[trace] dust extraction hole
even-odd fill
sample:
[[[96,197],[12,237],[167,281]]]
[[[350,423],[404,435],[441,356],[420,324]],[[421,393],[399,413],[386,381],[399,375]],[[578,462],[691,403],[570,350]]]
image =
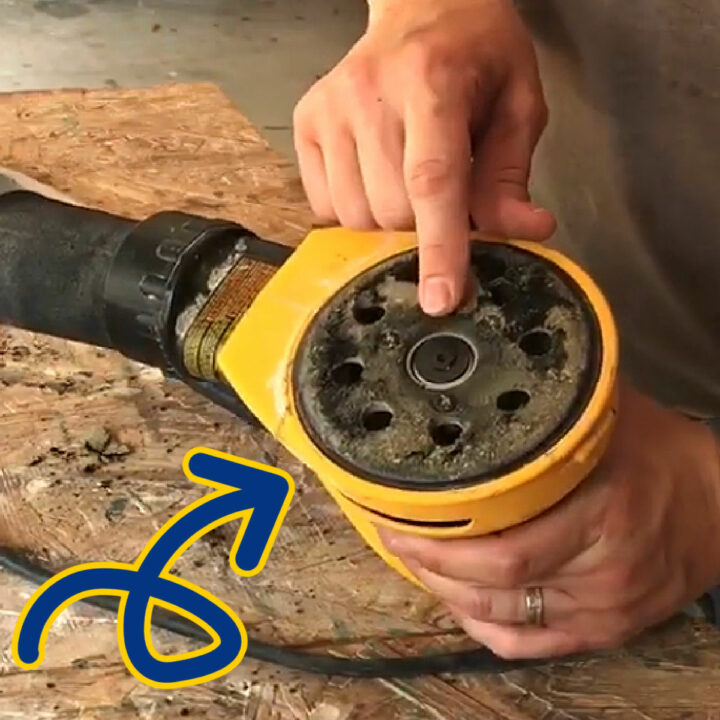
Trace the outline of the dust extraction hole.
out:
[[[505,306],[514,300],[517,296],[517,291],[513,284],[506,280],[500,279],[492,284],[489,289],[491,297],[494,303],[500,306]]]
[[[524,335],[521,339],[519,343],[520,348],[528,355],[533,356],[542,356],[549,352],[552,344],[552,339],[549,333],[543,330],[535,330]]]
[[[435,422],[430,425],[430,434],[434,443],[439,446],[449,446],[454,444],[460,437],[462,433],[462,426],[458,423],[450,421]]]
[[[475,257],[473,263],[475,267],[477,276],[483,281],[487,283],[500,279],[507,270],[507,265],[503,259],[494,255],[487,253],[483,253]]]
[[[385,309],[379,305],[374,305],[356,304],[353,309],[353,316],[358,323],[365,325],[373,324],[379,321],[385,314]]]
[[[406,282],[417,284],[419,281],[419,258],[416,254],[414,257],[404,261],[393,269],[392,275],[397,281]]]
[[[338,384],[348,386],[356,383],[361,379],[364,368],[362,363],[358,360],[353,359],[345,361],[340,364],[333,369],[331,374],[334,381]]]
[[[386,405],[378,403],[370,406],[364,411],[362,418],[362,422],[365,429],[371,432],[376,432],[386,429],[391,423],[393,416],[391,409]]]
[[[499,410],[506,412],[514,412],[525,406],[530,401],[530,396],[526,391],[520,390],[510,390],[512,391],[507,391],[498,396],[496,403]]]

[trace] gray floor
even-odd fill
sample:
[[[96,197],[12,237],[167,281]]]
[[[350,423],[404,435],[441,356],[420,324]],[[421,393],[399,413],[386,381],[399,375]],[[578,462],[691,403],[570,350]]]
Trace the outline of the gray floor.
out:
[[[37,0],[0,0],[0,91],[71,87],[142,86],[171,81],[211,81],[219,84],[279,151],[292,154],[291,120],[293,105],[318,76],[325,73],[347,50],[362,31],[367,10],[363,0]]]

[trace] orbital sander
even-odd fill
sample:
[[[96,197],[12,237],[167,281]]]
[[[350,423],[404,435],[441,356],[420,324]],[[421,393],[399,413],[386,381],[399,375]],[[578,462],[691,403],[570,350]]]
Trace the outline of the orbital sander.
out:
[[[378,525],[438,538],[470,537],[500,531],[540,515],[571,492],[595,468],[612,434],[617,399],[618,339],[608,302],[590,277],[566,257],[540,244],[472,238],[471,248],[472,293],[454,314],[440,318],[425,315],[418,304],[418,243],[414,233],[356,232],[336,228],[313,230],[295,249],[261,238],[240,224],[171,211],[159,213],[139,222],[25,191],[0,193],[0,323],[115,350],[129,358],[156,367],[248,421],[261,425],[316,475],[366,541],[393,568],[415,583],[415,577],[379,542]]]
[[[314,230],[294,249],[265,240],[236,224],[173,212],[159,213],[140,223],[23,191],[0,195],[0,323],[111,348],[135,360],[158,367],[236,413],[258,422],[317,476],[367,542],[394,568],[413,579],[377,539],[377,525],[445,539],[497,532],[537,516],[568,494],[594,468],[609,441],[615,412],[618,342],[612,315],[603,294],[587,274],[561,254],[534,243],[471,241],[472,294],[457,312],[441,319],[424,314],[418,304],[418,246],[413,233],[358,233],[340,229]]]

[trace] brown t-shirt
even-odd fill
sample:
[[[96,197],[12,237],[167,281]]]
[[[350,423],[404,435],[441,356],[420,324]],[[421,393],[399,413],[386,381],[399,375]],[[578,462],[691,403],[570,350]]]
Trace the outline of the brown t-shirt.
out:
[[[553,243],[582,264],[602,287],[611,302],[620,327],[624,369],[637,386],[667,404],[698,415],[720,417],[720,0],[524,0],[518,3],[536,39],[550,113],[550,125],[537,151],[533,177],[534,198],[557,213],[560,228]]]

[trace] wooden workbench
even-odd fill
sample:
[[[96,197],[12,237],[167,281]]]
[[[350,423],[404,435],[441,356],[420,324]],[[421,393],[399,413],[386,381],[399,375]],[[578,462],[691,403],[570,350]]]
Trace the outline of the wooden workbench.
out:
[[[132,560],[163,521],[200,494],[181,474],[184,452],[200,444],[283,467],[293,475],[299,489],[267,568],[254,580],[240,581],[225,560],[234,529],[226,527],[196,544],[179,563],[179,573],[200,583],[237,609],[252,634],[265,639],[349,655],[416,653],[466,643],[439,606],[390,571],[367,550],[311,475],[269,439],[183,388],[164,381],[159,374],[106,352],[0,327],[0,544],[37,551],[56,567],[87,560]],[[114,617],[78,605],[65,613],[51,632],[45,665],[35,672],[21,672],[11,661],[9,647],[16,618],[32,587],[0,573],[0,718],[239,718],[335,720],[497,718],[720,718],[720,635],[706,626],[677,622],[642,639],[630,649],[575,666],[566,664],[494,677],[469,676],[398,681],[354,681],[302,675],[247,660],[227,677],[197,688],[165,692],[139,685],[126,671],[117,651]],[[218,89],[207,85],[183,85],[136,91],[61,92],[0,96],[0,164],[22,171],[88,205],[138,218],[158,210],[172,208],[238,220],[265,236],[291,243],[300,240],[312,221],[291,164],[276,155]],[[166,651],[185,647],[177,637],[157,635],[157,644]]]

